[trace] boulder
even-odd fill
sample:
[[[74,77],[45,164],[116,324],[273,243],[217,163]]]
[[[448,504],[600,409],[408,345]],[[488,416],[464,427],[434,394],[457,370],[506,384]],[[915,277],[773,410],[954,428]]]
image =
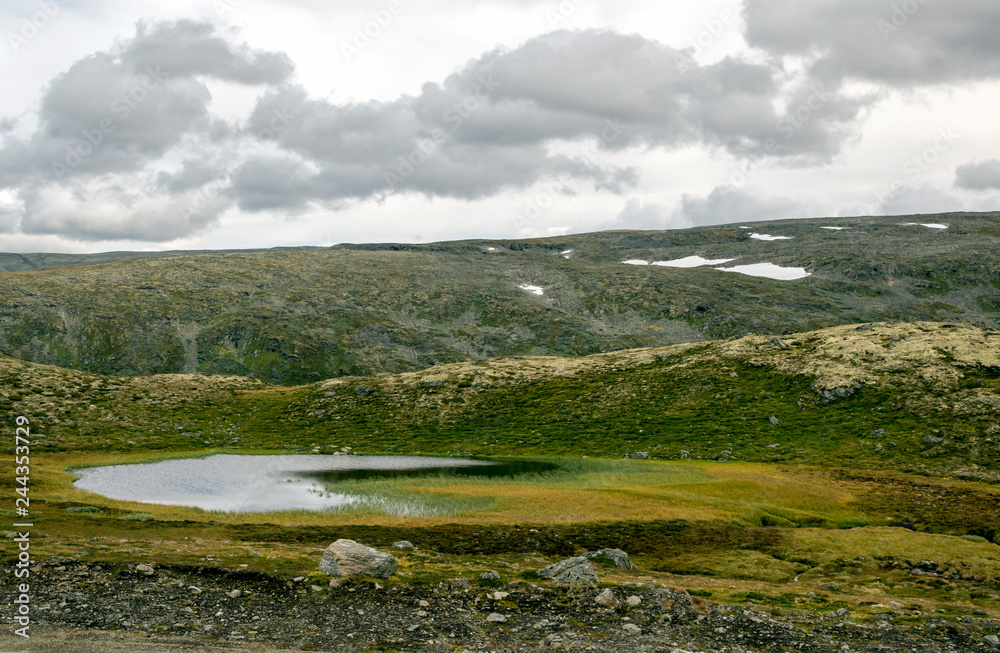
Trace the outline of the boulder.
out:
[[[637,459],[642,460],[649,459],[649,452],[634,452],[629,456],[633,459]]]
[[[390,547],[394,549],[409,550],[414,550],[415,546],[411,542],[403,540],[395,542]]]
[[[774,416],[770,416],[769,418],[769,422],[774,426],[779,426],[781,423],[779,419],[778,418]]]
[[[605,557],[611,560],[619,568],[632,570],[637,568],[630,560],[627,553],[620,549],[605,548],[598,551],[594,551],[583,554],[583,557],[590,560],[600,557]]]
[[[579,585],[590,584],[597,584],[599,581],[590,561],[583,557],[574,557],[548,566],[538,571],[538,575],[550,578],[557,584]]]
[[[359,576],[377,578],[389,578],[396,570],[399,562],[392,556],[348,539],[340,539],[329,546],[325,551],[319,565],[319,570],[329,575],[338,577],[351,576]]]
[[[613,609],[617,607],[619,603],[611,588],[607,588],[599,594],[594,599],[597,604],[603,607]]]
[[[479,576],[480,580],[491,582],[500,580],[500,576],[498,572],[491,570],[483,573]]]

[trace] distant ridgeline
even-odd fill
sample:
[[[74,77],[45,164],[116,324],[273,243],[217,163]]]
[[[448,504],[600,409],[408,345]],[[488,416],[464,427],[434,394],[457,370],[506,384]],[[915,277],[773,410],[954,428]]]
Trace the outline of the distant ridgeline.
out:
[[[926,216],[790,220],[651,232],[621,231],[528,240],[463,241],[420,245],[361,245],[222,252],[113,253],[89,255],[0,254],[0,352],[15,358],[104,374],[206,373],[254,377],[273,384],[296,384],[343,376],[412,371],[436,364],[517,355],[574,355],[754,334],[788,334],[843,324],[889,321],[966,322],[995,329],[1000,323],[1000,213],[961,213]]]

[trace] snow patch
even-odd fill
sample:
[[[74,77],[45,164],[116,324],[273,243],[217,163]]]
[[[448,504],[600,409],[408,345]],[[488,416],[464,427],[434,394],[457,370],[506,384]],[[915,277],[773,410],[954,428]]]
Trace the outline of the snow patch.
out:
[[[540,296],[544,295],[544,289],[540,287],[536,286],[530,285],[525,284],[518,287],[521,289],[532,293],[536,295]]]
[[[769,241],[790,240],[794,237],[780,236],[774,236],[767,234],[752,233],[750,236],[753,239],[763,241]]]
[[[769,263],[756,264],[737,266],[730,268],[714,268],[717,270],[728,272],[733,272],[755,277],[767,278],[777,280],[796,280],[812,276],[803,268],[791,268],[779,266]]]
[[[838,231],[847,230],[850,228],[844,227],[837,227],[825,226],[823,227],[819,227],[822,228],[820,229]]]
[[[697,256],[691,256],[680,259],[662,262],[653,262],[652,265],[657,266],[679,268],[693,268],[705,266],[713,266],[720,265],[731,262],[736,259],[726,259],[710,260]]]
[[[907,223],[903,226],[920,226],[931,229],[935,229],[944,230],[949,228],[949,225],[934,223],[927,224],[915,223]]]
[[[562,257],[568,259],[572,257],[570,255],[575,251],[571,249],[561,252]]]
[[[650,263],[644,260],[627,260],[622,263],[629,265],[644,266],[648,266]]]

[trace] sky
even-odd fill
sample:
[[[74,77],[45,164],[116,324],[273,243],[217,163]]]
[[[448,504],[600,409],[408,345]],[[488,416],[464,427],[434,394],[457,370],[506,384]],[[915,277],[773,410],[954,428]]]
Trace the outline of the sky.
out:
[[[142,0],[0,0],[0,252],[54,252],[246,248],[364,242],[423,242],[475,238],[522,238],[615,229],[664,229],[784,218],[906,214],[1000,209],[1000,3],[990,0],[728,0],[679,1],[367,0],[216,0],[153,2]]]

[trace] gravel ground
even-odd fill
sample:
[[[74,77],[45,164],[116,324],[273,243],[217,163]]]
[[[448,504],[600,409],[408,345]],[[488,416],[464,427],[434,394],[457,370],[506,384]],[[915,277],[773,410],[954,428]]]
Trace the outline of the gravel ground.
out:
[[[315,585],[308,579],[286,581],[262,574],[206,568],[157,568],[87,563],[73,558],[41,564],[34,574],[31,640],[10,636],[11,628],[0,639],[0,651],[114,652],[119,651],[423,651],[452,653],[565,650],[631,653],[639,652],[702,653],[889,651],[932,653],[996,651],[984,637],[1000,631],[997,622],[929,617],[915,621],[889,610],[875,621],[855,622],[848,613],[833,617],[798,614],[775,618],[751,604],[740,606],[711,605],[686,593],[658,587],[620,586],[611,588],[618,605],[599,605],[595,600],[601,588],[544,586],[521,581],[488,589],[463,578],[430,586],[380,586],[372,581]],[[13,597],[6,595],[8,615]]]

